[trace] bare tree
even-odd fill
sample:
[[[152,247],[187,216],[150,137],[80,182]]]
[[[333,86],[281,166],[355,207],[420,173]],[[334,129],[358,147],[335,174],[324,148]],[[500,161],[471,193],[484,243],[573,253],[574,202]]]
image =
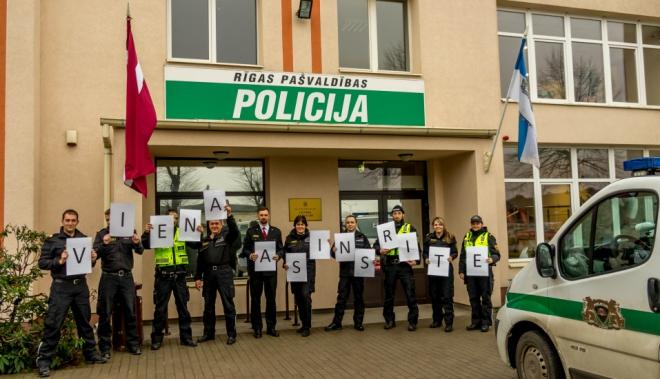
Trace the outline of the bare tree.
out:
[[[406,71],[408,68],[407,52],[403,42],[400,42],[395,45],[393,44],[386,48],[384,52],[384,67],[379,67],[387,70],[402,71]]]
[[[251,196],[253,204],[257,207],[263,205],[263,196],[261,195],[263,191],[263,176],[261,173],[261,167],[241,167],[241,175],[239,181],[245,190],[251,192]]]
[[[199,187],[199,180],[197,177],[195,167],[167,166],[163,167],[159,167],[158,187],[158,191],[175,193],[193,191]],[[178,209],[180,207],[182,200],[178,199],[171,199],[168,208]]]

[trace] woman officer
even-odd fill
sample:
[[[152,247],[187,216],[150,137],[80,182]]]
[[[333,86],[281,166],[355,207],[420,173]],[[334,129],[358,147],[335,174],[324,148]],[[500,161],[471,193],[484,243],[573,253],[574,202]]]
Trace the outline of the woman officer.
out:
[[[454,276],[453,267],[451,263],[458,255],[455,237],[447,230],[445,220],[440,217],[435,217],[432,222],[433,231],[425,236],[424,241],[423,255],[428,266],[429,262],[429,253],[430,247],[444,247],[450,249],[449,264],[449,277],[435,276],[428,276],[429,292],[432,302],[432,308],[433,312],[432,321],[429,328],[436,328],[442,325],[443,318],[445,323],[445,332],[451,332],[453,329],[454,309],[453,305],[454,287]]]
[[[298,215],[294,221],[294,227],[286,238],[284,246],[285,253],[306,253],[307,282],[294,282],[290,283],[292,292],[299,312],[299,316],[301,320],[302,326],[298,331],[304,337],[310,336],[311,320],[311,295],[315,290],[315,260],[310,259],[310,252],[308,224],[305,215]],[[283,266],[286,271],[290,268],[285,261]]]

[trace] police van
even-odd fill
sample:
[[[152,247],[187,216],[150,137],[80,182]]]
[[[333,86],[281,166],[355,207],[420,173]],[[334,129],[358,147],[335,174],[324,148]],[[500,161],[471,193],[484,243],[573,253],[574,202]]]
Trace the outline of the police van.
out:
[[[515,276],[507,293],[505,305],[498,312],[496,322],[497,345],[501,359],[516,370],[519,378],[660,378],[660,239],[656,239],[660,190],[660,158],[643,158],[624,162],[624,170],[633,171],[633,177],[612,183],[597,193],[566,221],[549,243],[542,243],[537,246],[535,259]]]

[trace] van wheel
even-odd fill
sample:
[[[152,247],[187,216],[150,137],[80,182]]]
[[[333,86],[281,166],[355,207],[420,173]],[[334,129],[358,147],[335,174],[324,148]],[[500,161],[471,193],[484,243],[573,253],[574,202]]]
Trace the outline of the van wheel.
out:
[[[564,373],[558,356],[555,350],[546,338],[537,331],[528,331],[522,335],[517,344],[516,349],[516,365],[518,378],[530,379],[545,378],[564,378]]]

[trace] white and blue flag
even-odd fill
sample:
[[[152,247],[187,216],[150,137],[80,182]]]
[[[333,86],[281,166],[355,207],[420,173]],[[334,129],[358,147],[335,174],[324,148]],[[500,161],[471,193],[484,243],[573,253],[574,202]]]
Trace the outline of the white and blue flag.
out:
[[[518,146],[518,158],[520,162],[528,163],[540,168],[536,132],[536,125],[533,113],[529,90],[529,82],[524,57],[524,49],[526,42],[526,38],[522,38],[521,43],[509,89],[509,98],[513,100],[517,100],[519,104],[519,123]]]

